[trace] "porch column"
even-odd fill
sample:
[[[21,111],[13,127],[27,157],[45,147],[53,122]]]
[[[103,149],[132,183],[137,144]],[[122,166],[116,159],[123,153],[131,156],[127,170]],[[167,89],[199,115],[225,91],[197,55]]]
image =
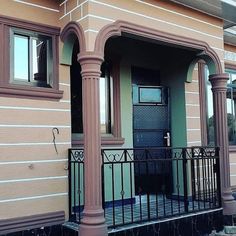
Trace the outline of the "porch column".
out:
[[[101,147],[100,124],[100,109],[99,86],[99,81],[101,72],[100,69],[103,59],[103,57],[92,52],[87,52],[78,54],[78,60],[81,66],[82,86],[83,114],[84,151],[84,201],[84,208],[83,215],[79,229],[79,236],[104,236],[108,235],[107,231],[107,227],[105,223],[104,212],[102,206],[102,198],[101,175]]]
[[[223,210],[224,215],[231,215],[236,214],[236,202],[233,197],[230,182],[230,174],[229,151],[228,136],[227,117],[226,96],[228,75],[229,74],[222,74],[209,75],[209,80],[212,84],[213,100],[214,117],[215,135],[215,145],[220,146],[220,155],[221,187],[221,191]]]

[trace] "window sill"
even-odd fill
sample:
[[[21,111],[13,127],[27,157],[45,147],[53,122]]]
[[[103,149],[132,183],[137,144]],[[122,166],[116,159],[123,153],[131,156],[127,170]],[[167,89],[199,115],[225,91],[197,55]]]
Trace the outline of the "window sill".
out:
[[[105,136],[101,138],[101,145],[104,146],[112,146],[110,145],[116,146],[120,146],[124,144],[124,138],[120,137],[114,137],[109,136],[107,137]],[[82,138],[78,139],[80,138],[72,140],[72,146],[83,146],[84,142],[84,140]]]
[[[39,99],[54,100],[58,100],[62,98],[63,96],[63,91],[57,90],[52,88],[38,87],[25,86],[21,85],[16,85],[11,84],[7,85],[1,85],[0,88],[0,92],[1,96],[10,97],[30,98],[31,99]]]

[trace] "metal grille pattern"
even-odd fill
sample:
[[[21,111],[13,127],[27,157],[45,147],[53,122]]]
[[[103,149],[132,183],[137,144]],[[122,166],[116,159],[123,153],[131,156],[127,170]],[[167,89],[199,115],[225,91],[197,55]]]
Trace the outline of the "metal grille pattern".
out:
[[[168,127],[168,106],[150,106],[144,105],[146,106],[133,106],[134,119],[134,123],[133,125],[134,129],[167,129]]]
[[[103,203],[106,221],[109,227],[114,228],[123,225],[136,223],[178,216],[190,213],[214,209],[221,207],[220,179],[219,166],[219,149],[210,147],[193,147],[191,148],[159,148],[137,149],[102,149],[102,170]],[[80,222],[82,216],[84,187],[83,184],[83,150],[69,150],[69,165],[70,221]]]

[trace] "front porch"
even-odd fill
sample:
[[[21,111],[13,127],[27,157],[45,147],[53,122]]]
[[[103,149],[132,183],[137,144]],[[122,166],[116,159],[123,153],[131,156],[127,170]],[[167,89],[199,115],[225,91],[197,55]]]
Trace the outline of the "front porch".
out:
[[[102,197],[105,220],[110,232],[119,231],[134,227],[140,227],[146,224],[155,224],[159,222],[174,220],[199,214],[210,214],[213,212],[221,212],[221,202],[219,164],[219,149],[210,147],[173,148],[163,148],[135,149],[102,149],[101,153],[102,163],[102,186],[103,192]],[[84,202],[84,154],[82,149],[69,149],[69,186],[70,190],[69,205],[70,222],[74,222],[80,224]]]

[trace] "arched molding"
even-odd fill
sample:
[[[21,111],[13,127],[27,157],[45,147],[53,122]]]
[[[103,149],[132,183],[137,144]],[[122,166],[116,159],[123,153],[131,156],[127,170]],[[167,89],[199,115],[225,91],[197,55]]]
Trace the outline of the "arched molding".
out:
[[[79,46],[80,52],[82,52],[86,51],[86,47],[85,38],[84,32],[82,28],[79,24],[80,23],[75,22],[71,21],[73,22],[69,22],[63,29],[60,35],[61,41],[64,43],[62,51],[62,55],[60,63],[63,64],[67,65],[71,65],[72,53],[74,43],[77,39],[79,42]]]
[[[103,55],[104,55],[104,51],[105,45],[108,39],[112,37],[120,36],[125,35],[130,35],[146,39],[162,42],[166,44],[173,45],[177,45],[183,47],[187,49],[193,49],[197,51],[196,60],[202,59],[206,61],[210,66],[210,67],[214,73],[222,73],[222,68],[220,60],[217,54],[206,42],[186,37],[164,32],[151,28],[120,20],[119,20],[111,24],[104,26],[99,32],[96,38],[94,51]]]

